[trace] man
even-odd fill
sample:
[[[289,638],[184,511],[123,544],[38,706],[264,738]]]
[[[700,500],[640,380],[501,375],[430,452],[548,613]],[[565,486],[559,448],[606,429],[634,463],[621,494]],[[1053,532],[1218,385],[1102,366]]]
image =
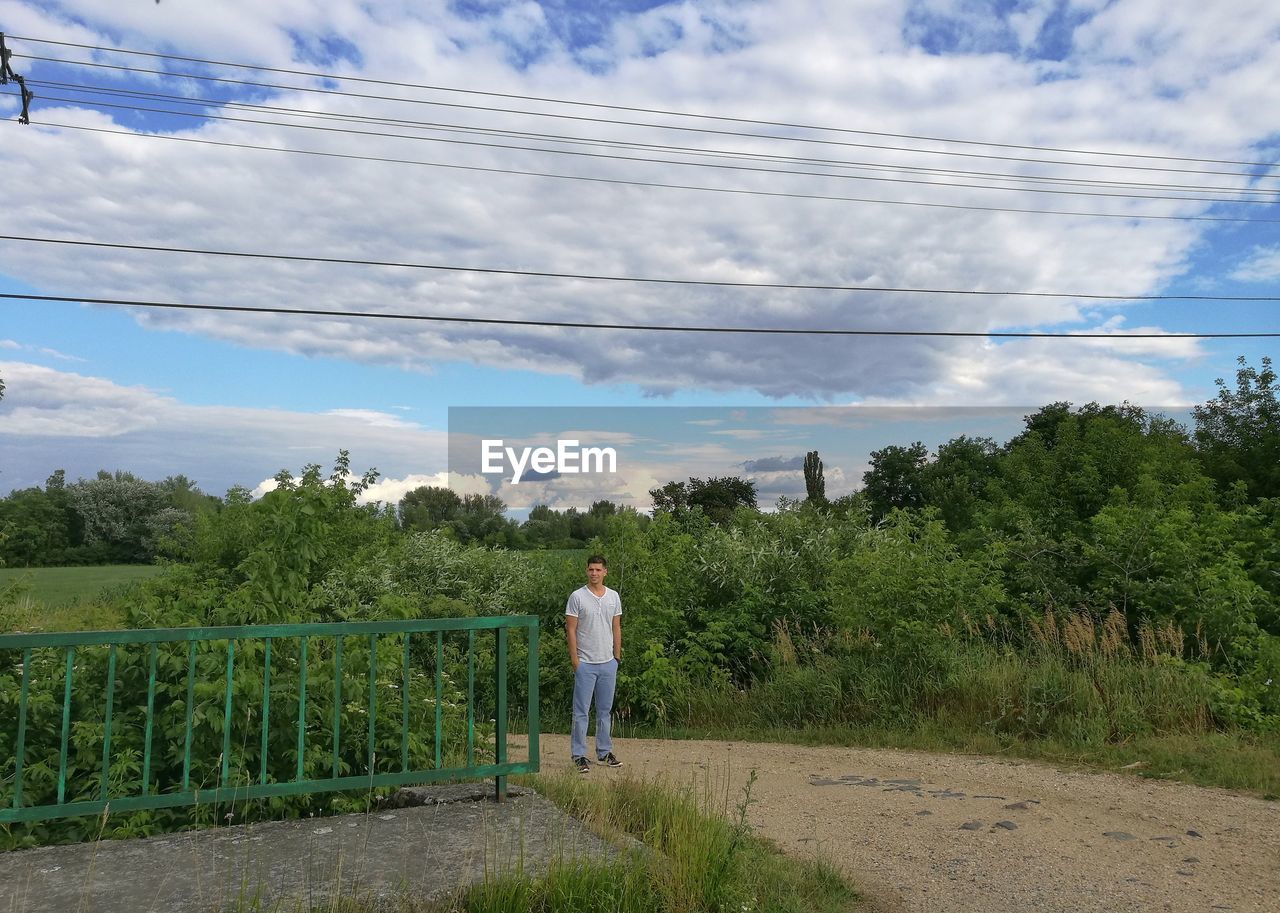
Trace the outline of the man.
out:
[[[608,572],[605,557],[593,554],[586,562],[587,584],[570,594],[566,608],[566,629],[570,661],[574,670],[573,714],[571,742],[572,762],[580,773],[590,773],[586,742],[590,707],[594,697],[597,720],[595,740],[597,762],[616,768],[623,766],[613,753],[610,735],[611,712],[622,649],[621,620],[622,609],[619,594],[603,584]]]

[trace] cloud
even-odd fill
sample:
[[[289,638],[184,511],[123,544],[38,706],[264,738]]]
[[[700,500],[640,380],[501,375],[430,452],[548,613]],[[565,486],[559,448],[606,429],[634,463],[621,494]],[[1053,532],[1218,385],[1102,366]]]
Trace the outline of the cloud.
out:
[[[71,478],[91,476],[99,469],[126,468],[145,478],[157,479],[180,473],[196,480],[207,491],[219,493],[234,485],[248,486],[284,468],[296,473],[308,462],[329,467],[341,449],[349,450],[354,465],[379,468],[401,478],[443,472],[446,462],[446,435],[401,421],[389,422],[377,411],[347,410],[324,413],[188,404],[141,386],[122,386],[105,379],[21,362],[0,362],[0,374],[6,381],[5,397],[0,403],[0,438],[7,452],[0,486],[6,489],[40,484],[53,468],[63,467]],[[395,492],[386,486],[377,490],[389,497]]]
[[[749,473],[757,473],[802,470],[804,465],[805,456],[798,456],[787,458],[779,456],[745,461],[742,465],[743,471]]]
[[[1230,278],[1244,282],[1262,282],[1280,279],[1280,245],[1270,247],[1255,246],[1249,255],[1229,274]]]
[[[1048,3],[1029,4],[998,26],[1001,39],[919,50],[907,28],[913,9],[972,20],[971,3],[673,3],[641,13],[600,13],[579,29],[526,2],[473,5],[299,1],[277,4],[227,2],[200,7],[7,1],[6,20],[18,33],[297,67],[345,39],[326,69],[383,79],[908,134],[978,138],[997,142],[1242,160],[1267,136],[1264,121],[1280,59],[1280,9],[1269,3],[1171,5],[1150,0],[1068,4],[1079,16],[1051,20]],[[133,114],[76,111],[46,97],[31,128],[0,151],[6,178],[6,224],[13,233],[187,246],[579,273],[779,282],[1141,294],[1159,290],[1183,270],[1209,224],[953,210],[668,190],[204,146],[62,129],[49,124],[136,131],[150,125]],[[1180,341],[983,347],[958,339],[755,337],[595,330],[593,322],[952,331],[1095,325],[1099,306],[1071,299],[979,298],[637,285],[84,250],[10,244],[0,249],[0,270],[41,289],[110,297],[567,321],[583,328],[489,327],[400,321],[155,311],[136,318],[146,327],[195,333],[241,345],[428,373],[452,361],[564,375],[592,385],[633,384],[659,397],[688,389],[806,397],[819,401],[933,399],[984,402],[1034,391],[1071,399],[1104,387],[1114,396],[1178,395],[1167,366],[1196,352]],[[981,178],[805,165],[830,177],[713,170],[714,157],[680,155],[698,166],[595,159],[429,141],[475,139],[461,133],[401,128],[419,139],[357,136],[224,121],[180,126],[179,137],[494,168],[740,189],[1128,215],[1200,215],[1207,203],[1070,197],[943,186]],[[825,133],[826,145],[794,142],[795,130],[747,129],[788,139],[698,134],[276,90],[255,99],[297,109],[637,142],[891,164],[1133,181],[1132,171],[900,153],[841,143],[877,143],[871,136]],[[653,117],[508,100],[495,106],[653,122]],[[1050,30],[1067,56],[1053,61],[1031,52]],[[385,88],[385,94],[459,103],[457,95]],[[928,185],[869,183],[848,175],[924,179]],[[58,72],[27,60],[35,77]],[[587,149],[636,156],[636,149]]]
[[[28,345],[11,339],[0,339],[0,349],[4,349],[42,355],[62,361],[85,362],[83,358],[65,353],[49,347]]]

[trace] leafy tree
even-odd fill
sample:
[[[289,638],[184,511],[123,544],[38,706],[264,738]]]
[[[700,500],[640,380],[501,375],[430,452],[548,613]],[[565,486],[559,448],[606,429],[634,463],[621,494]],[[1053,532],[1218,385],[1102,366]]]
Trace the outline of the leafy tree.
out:
[[[806,453],[804,464],[804,475],[806,487],[807,498],[816,505],[823,505],[827,503],[825,493],[825,480],[823,474],[823,464],[819,457],[818,450]]]
[[[924,505],[924,470],[929,452],[924,444],[918,441],[907,447],[892,445],[870,453],[870,468],[863,476],[863,490],[871,509],[873,521],[878,522],[883,519],[894,509],[918,509]]]
[[[728,522],[739,507],[757,510],[755,482],[738,477],[713,477],[705,479],[690,477],[687,482],[672,481],[659,488],[652,489],[649,493],[654,503],[654,514],[668,513],[679,519],[683,519],[696,508],[713,523],[722,524]]]
[[[79,481],[65,488],[69,502],[84,524],[84,541],[87,546],[96,547],[98,559],[107,562],[137,563],[149,560],[148,542],[151,518],[166,506],[165,493],[158,484],[139,479],[129,472],[111,473],[101,470],[95,479]]]
[[[0,531],[4,532],[0,544],[0,555],[7,566],[39,566],[59,563],[65,559],[67,549],[70,545],[68,512],[56,497],[37,487],[13,491],[0,505]]]
[[[440,528],[456,518],[462,506],[462,500],[457,493],[447,487],[429,486],[421,486],[407,493],[399,502],[398,509],[400,524],[403,529],[426,531]]]
[[[528,518],[522,526],[522,531],[526,539],[532,546],[540,548],[569,548],[574,546],[570,536],[570,521],[564,514],[546,505],[540,504],[532,508]]]
[[[158,485],[166,497],[169,507],[193,515],[221,508],[223,502],[218,497],[204,493],[195,482],[181,473],[164,479]]]
[[[659,488],[651,489],[649,494],[653,502],[653,512],[655,516],[659,514],[668,514],[678,518],[683,516],[689,509],[687,483],[672,480],[666,483]]]
[[[921,483],[924,502],[938,509],[948,528],[953,532],[963,532],[975,525],[977,512],[987,494],[989,485],[998,475],[999,446],[990,438],[961,436],[941,445],[935,459],[925,467]]]
[[[517,547],[522,543],[518,524],[505,516],[506,504],[498,495],[467,494],[463,498],[455,516],[443,525],[459,542],[508,547]]]
[[[1277,400],[1277,375],[1269,357],[1262,357],[1260,370],[1249,365],[1242,355],[1238,360],[1235,391],[1229,389],[1223,379],[1217,379],[1218,395],[1195,409],[1195,441],[1208,473],[1226,489],[1236,482],[1244,482],[1252,499],[1280,497],[1280,404]]]

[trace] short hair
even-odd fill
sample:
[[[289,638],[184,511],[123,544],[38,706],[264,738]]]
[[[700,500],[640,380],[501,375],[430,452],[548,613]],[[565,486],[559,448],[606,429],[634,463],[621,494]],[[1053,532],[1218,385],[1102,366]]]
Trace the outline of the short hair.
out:
[[[608,567],[607,561],[604,556],[597,554],[593,554],[588,557],[586,561],[586,565],[589,566],[593,564],[600,564],[607,569]]]

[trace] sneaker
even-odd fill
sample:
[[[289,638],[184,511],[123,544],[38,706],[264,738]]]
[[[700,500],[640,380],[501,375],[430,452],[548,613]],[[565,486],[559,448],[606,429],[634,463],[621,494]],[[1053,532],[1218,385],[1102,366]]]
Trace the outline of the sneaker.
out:
[[[580,756],[572,758],[572,762],[579,773],[585,774],[590,772],[590,762],[586,757]]]
[[[598,763],[607,765],[612,768],[619,768],[623,766],[622,762],[611,752],[598,759]]]

